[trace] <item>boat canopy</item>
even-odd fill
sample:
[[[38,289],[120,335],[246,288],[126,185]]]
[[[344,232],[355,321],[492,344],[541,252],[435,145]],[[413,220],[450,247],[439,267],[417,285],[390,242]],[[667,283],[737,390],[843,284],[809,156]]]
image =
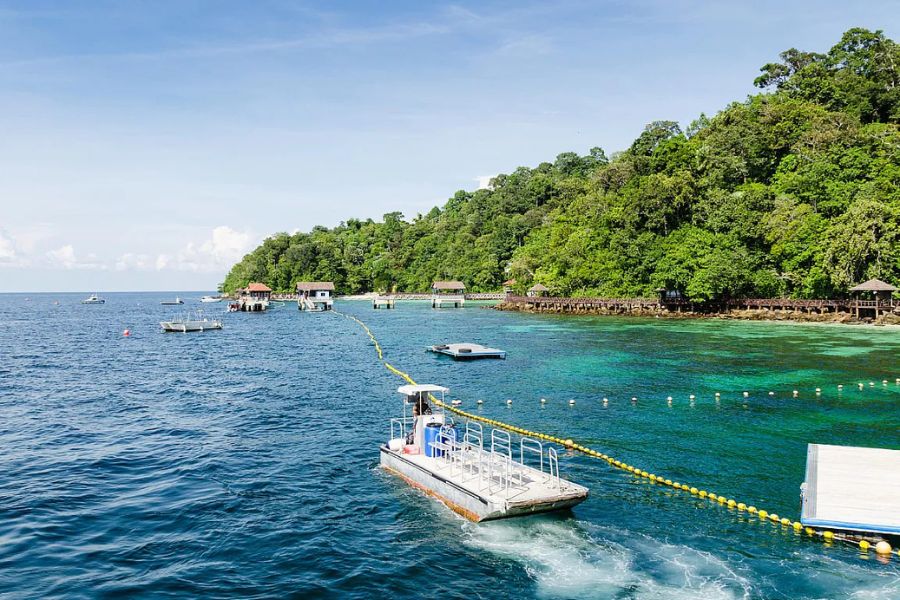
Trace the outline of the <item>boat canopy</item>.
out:
[[[413,385],[409,384],[398,387],[397,392],[406,396],[412,396],[421,393],[429,393],[438,392],[443,394],[449,391],[449,389],[442,386],[430,384],[421,384]]]

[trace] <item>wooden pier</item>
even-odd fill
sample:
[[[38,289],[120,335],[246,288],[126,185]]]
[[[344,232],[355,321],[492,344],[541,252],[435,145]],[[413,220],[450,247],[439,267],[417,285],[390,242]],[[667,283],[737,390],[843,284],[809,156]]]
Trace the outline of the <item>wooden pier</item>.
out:
[[[773,316],[779,313],[799,313],[809,315],[822,315],[844,313],[847,318],[877,317],[889,314],[900,315],[900,304],[887,300],[835,299],[732,299],[708,302],[694,302],[684,299],[573,297],[551,297],[507,295],[503,304],[506,308],[537,312],[592,314],[727,314],[733,311],[752,311],[771,312]]]
[[[377,309],[381,308],[388,309],[395,309],[395,296],[377,296],[372,299],[373,305],[373,309]]]

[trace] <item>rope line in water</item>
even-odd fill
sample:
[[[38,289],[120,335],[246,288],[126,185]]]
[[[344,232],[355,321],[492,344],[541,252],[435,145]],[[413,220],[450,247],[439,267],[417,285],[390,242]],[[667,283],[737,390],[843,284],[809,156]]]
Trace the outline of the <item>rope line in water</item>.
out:
[[[606,454],[576,443],[570,438],[564,439],[544,433],[533,431],[500,421],[467,412],[443,402],[432,395],[431,399],[439,407],[468,419],[486,424],[525,436],[556,443],[566,448],[606,462],[611,466],[647,480],[651,483],[668,487],[728,508],[755,515],[762,521],[792,529],[797,533],[805,532],[811,538],[820,537],[825,543],[831,543],[835,538],[835,534],[828,530],[816,530],[776,514],[736,500],[663,477],[635,467]],[[384,359],[383,351],[377,339],[367,325],[358,318],[336,311],[332,311],[338,315],[349,319],[360,325],[374,344],[379,360],[387,370],[415,386],[417,382],[408,374],[398,369]],[[875,549],[880,554],[889,554],[893,551],[888,544],[885,550],[880,542]],[[863,540],[858,543],[861,550],[868,551],[870,547],[869,542]],[[900,556],[900,548],[896,552]]]

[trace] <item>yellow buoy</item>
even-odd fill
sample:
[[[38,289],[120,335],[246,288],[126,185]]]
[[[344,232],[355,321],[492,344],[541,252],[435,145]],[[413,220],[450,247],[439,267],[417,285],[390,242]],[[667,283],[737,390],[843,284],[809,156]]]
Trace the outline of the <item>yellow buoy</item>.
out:
[[[759,510],[758,513],[759,518],[764,519],[768,516],[768,512],[764,510]]]
[[[742,502],[737,504],[737,507],[739,511],[743,511],[748,507],[743,503]]]
[[[811,528],[807,527],[806,527],[804,531],[809,535],[813,535],[815,534],[815,530]]]
[[[823,534],[824,539],[827,540],[831,540],[835,537],[834,536],[833,532],[829,531],[825,531]]]
[[[769,515],[769,519],[774,522],[778,522],[780,521],[780,517],[776,514],[775,515],[774,513]]]
[[[697,494],[702,498],[704,498],[707,496],[707,492],[702,490]]]
[[[690,491],[691,494],[695,495],[699,493],[699,490],[695,487],[691,487],[689,491]]]
[[[786,526],[791,524],[791,523],[790,519],[786,518],[782,518],[780,522],[781,522],[781,524]]]
[[[729,499],[727,503],[727,504],[730,508],[734,508],[737,504],[733,499]]]
[[[875,551],[879,554],[886,555],[891,553],[892,549],[890,545],[887,541],[882,540],[877,543],[875,547]]]
[[[859,543],[859,547],[861,551],[865,552],[868,551],[868,550],[870,546],[869,542],[865,540],[861,540]]]
[[[802,529],[803,528],[801,523],[799,522],[794,522],[793,525],[794,530],[798,532],[800,532]]]

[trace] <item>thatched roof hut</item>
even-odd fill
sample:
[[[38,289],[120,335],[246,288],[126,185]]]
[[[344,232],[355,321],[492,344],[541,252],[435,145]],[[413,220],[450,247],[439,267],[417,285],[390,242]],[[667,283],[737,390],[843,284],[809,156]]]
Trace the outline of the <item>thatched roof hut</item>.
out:
[[[891,293],[898,290],[898,288],[878,279],[873,278],[850,289],[850,292],[886,292]]]

